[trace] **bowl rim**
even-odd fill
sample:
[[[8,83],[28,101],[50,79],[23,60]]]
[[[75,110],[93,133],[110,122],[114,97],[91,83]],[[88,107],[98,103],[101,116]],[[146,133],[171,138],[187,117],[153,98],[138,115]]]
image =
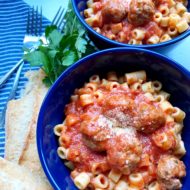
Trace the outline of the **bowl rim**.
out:
[[[63,78],[67,76],[72,71],[85,61],[91,59],[95,58],[94,57],[108,53],[119,52],[123,53],[121,52],[131,53],[129,52],[136,53],[145,53],[151,55],[160,59],[178,70],[185,76],[190,79],[190,71],[189,71],[183,66],[178,63],[172,59],[166,56],[161,54],[154,51],[141,48],[130,47],[119,47],[115,48],[112,48],[104,50],[98,51],[83,58],[79,60],[72,65],[63,72],[49,89],[42,103],[39,113],[37,123],[36,136],[37,148],[40,161],[41,164],[44,172],[53,188],[56,190],[61,190],[58,186],[51,173],[48,167],[48,165],[45,159],[42,146],[42,139],[43,139],[42,135],[43,127],[42,128],[43,119],[42,119],[46,111],[45,112],[46,102],[51,98],[49,98],[53,93],[58,85],[59,84],[61,83],[62,79]]]
[[[108,43],[117,47],[128,47],[145,48],[149,49],[153,48],[157,48],[170,45],[177,42],[182,40],[190,35],[190,25],[189,27],[186,31],[174,38],[168,41],[160,43],[154,44],[134,45],[136,44],[132,45],[123,43],[113,40],[110,39],[106,37],[101,34],[100,34],[94,30],[93,29],[93,28],[86,23],[84,19],[79,12],[77,7],[76,0],[71,0],[74,11],[77,16],[77,17],[85,28],[92,34],[100,39],[104,42]]]

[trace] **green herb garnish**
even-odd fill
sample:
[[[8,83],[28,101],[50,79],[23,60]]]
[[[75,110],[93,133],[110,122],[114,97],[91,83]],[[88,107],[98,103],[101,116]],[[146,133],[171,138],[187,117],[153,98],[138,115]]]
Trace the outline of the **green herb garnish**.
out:
[[[24,59],[28,61],[31,66],[39,66],[43,69],[46,74],[46,76],[43,80],[46,86],[50,87],[63,71],[75,62],[86,55],[92,53],[97,49],[95,47],[89,39],[84,28],[81,25],[71,7],[71,3],[70,2],[67,11],[65,15],[65,24],[64,29],[61,33],[56,26],[48,26],[45,30],[45,34],[46,42],[40,41],[40,44],[36,50],[32,52],[29,52],[24,55]]]

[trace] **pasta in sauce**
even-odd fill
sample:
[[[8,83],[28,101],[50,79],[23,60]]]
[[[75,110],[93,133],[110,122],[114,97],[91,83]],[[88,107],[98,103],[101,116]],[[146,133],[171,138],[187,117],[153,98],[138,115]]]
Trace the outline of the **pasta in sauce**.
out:
[[[185,166],[180,159],[186,152],[181,136],[185,114],[180,108],[174,107],[168,101],[170,94],[162,90],[162,84],[158,81],[147,81],[146,71],[142,70],[137,72],[127,73],[123,76],[118,77],[115,72],[109,72],[106,79],[102,79],[97,75],[90,77],[89,82],[84,87],[75,90],[75,94],[71,98],[71,102],[66,106],[65,111],[66,118],[63,123],[55,126],[54,132],[59,138],[59,146],[57,151],[60,158],[64,160],[66,165],[72,170],[71,175],[76,186],[80,189],[92,189],[96,190],[100,189],[111,190],[130,190],[134,189],[139,190],[168,190],[181,189],[181,183],[180,179],[186,175]]]
[[[175,37],[181,33],[189,29],[190,18],[190,14],[186,8],[188,1],[186,0],[121,0],[87,0],[87,9],[84,10],[84,14],[85,20],[96,32],[100,33],[108,38],[124,43],[131,44],[154,44],[167,41]]]

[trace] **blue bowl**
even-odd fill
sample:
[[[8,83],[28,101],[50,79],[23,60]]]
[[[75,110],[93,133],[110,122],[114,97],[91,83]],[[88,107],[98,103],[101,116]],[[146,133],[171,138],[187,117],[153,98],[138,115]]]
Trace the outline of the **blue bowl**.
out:
[[[70,97],[76,88],[82,87],[85,82],[88,81],[89,77],[94,74],[98,74],[103,75],[109,71],[114,70],[121,73],[139,70],[142,69],[146,70],[148,77],[153,80],[156,79],[161,81],[163,85],[163,89],[171,94],[171,100],[172,104],[179,107],[185,111],[187,115],[184,122],[185,126],[182,135],[186,147],[187,153],[183,159],[186,165],[187,171],[187,175],[183,181],[183,190],[190,190],[190,87],[190,73],[183,67],[166,57],[152,51],[138,48],[115,48],[113,49],[103,50],[88,56],[80,60],[66,70],[58,79],[51,88],[43,102],[39,115],[37,126],[37,143],[40,160],[43,168],[50,182],[55,190],[73,190],[77,189],[74,185],[70,177],[70,173],[56,153],[58,145],[58,140],[54,134],[53,129],[55,125],[63,122],[64,118],[64,106],[69,103]]]
[[[108,38],[98,33],[91,27],[86,23],[84,19],[83,12],[87,7],[86,4],[87,0],[71,0],[73,7],[75,13],[82,24],[87,30],[89,34],[89,36],[98,48],[101,49],[109,48],[114,47],[129,47],[148,48],[148,49],[155,48],[164,47],[166,46],[177,42],[185,38],[189,35],[190,35],[190,30],[188,30],[176,37],[171,40],[161,43],[150,45],[131,45],[115,41]],[[188,0],[188,9],[190,12],[190,0]]]

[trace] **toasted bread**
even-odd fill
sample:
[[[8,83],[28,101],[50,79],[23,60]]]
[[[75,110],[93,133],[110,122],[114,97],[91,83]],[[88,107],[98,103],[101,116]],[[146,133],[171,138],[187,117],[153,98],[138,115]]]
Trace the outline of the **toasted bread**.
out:
[[[5,126],[6,132],[5,155],[6,159],[13,162],[18,163],[19,160],[24,148],[26,145],[27,139],[29,135],[30,129],[30,124],[32,120],[33,114],[33,107],[35,99],[34,97],[34,93],[32,92],[25,96],[21,99],[13,100],[8,103],[6,118],[6,128]]]
[[[33,174],[30,170],[24,167],[18,165],[14,163],[8,161],[2,158],[0,158],[0,189],[3,190],[48,190],[50,189],[41,177]]]

